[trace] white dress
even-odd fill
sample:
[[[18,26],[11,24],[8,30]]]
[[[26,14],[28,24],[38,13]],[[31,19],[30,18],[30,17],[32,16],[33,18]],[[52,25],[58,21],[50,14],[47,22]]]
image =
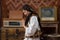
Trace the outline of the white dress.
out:
[[[30,19],[29,24],[28,22],[28,27],[25,28],[25,36],[30,36],[34,35],[34,34],[38,28],[38,30],[40,30],[37,18],[36,16],[32,16]],[[24,38],[24,40],[40,40],[39,36],[38,38]]]

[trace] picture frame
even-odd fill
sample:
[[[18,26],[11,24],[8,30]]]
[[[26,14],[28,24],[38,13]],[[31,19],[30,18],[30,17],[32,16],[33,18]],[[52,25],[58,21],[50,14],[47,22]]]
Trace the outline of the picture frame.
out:
[[[39,14],[41,21],[56,21],[57,19],[57,7],[53,6],[55,7],[40,7],[39,10]]]

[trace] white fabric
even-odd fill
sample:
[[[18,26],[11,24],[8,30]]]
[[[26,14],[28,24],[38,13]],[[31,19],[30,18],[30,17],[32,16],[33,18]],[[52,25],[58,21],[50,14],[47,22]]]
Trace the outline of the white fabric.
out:
[[[25,36],[30,36],[34,35],[34,34],[38,28],[38,30],[40,30],[37,18],[36,16],[32,16],[30,19],[29,24],[28,22],[28,27],[25,28]],[[40,40],[40,38],[26,38],[23,40]]]

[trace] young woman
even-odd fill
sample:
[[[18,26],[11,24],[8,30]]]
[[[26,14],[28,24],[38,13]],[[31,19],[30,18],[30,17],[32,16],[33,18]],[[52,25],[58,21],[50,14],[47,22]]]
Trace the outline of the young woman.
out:
[[[35,36],[37,31],[37,30],[41,30],[40,27],[41,29],[40,18],[39,17],[32,7],[26,4],[26,5],[23,6],[23,16],[25,20],[25,27],[24,25],[25,31],[25,39],[23,40],[40,40],[40,36],[39,38],[40,34],[39,36]]]

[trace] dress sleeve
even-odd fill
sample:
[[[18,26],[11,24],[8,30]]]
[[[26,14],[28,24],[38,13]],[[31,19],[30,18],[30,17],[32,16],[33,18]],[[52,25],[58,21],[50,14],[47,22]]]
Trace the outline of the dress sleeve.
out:
[[[36,32],[38,24],[37,17],[36,16],[32,16],[30,19],[30,21],[28,25],[28,29],[27,27],[28,31],[27,29],[27,34],[31,36],[34,35],[35,31]]]

